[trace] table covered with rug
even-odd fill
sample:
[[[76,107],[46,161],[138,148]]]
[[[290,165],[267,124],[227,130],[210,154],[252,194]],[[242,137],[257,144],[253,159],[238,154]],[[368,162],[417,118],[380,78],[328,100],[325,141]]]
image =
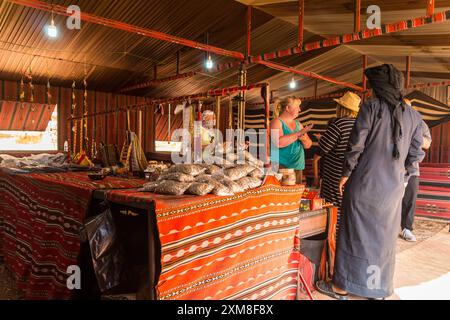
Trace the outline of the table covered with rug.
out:
[[[19,289],[23,290],[26,299],[64,299],[72,297],[72,292],[67,289],[66,281],[67,277],[67,267],[71,265],[77,265],[77,260],[80,249],[80,239],[79,230],[88,212],[93,191],[101,189],[130,188],[136,188],[142,186],[143,180],[108,177],[101,181],[93,181],[88,178],[86,172],[46,173],[33,173],[15,174],[3,168],[0,172],[0,251],[6,264],[16,278]]]
[[[136,189],[142,185],[143,180],[109,177],[100,181],[91,181],[84,172],[14,174],[1,169],[0,174],[0,250],[8,267],[14,274],[19,288],[24,291],[26,299],[67,299],[73,297],[66,285],[68,265],[77,265],[80,251],[80,238],[79,231],[89,211],[93,192],[102,189],[109,201],[130,204],[138,204],[142,207],[152,208],[161,245],[159,249],[161,258],[159,277],[155,289],[158,299],[294,299],[298,296],[299,282],[298,271],[302,270],[309,286],[312,286],[315,271],[300,253],[301,238],[325,231],[327,216],[326,210],[299,213],[299,205],[304,186],[284,187],[271,175],[261,187],[230,196],[171,196],[140,192]]]
[[[270,176],[261,187],[230,196],[221,197],[213,195],[199,196],[166,196],[129,190],[112,190],[106,192],[106,198],[112,202],[133,204],[143,206],[152,204],[155,209],[157,227],[161,244],[161,271],[156,288],[158,298],[163,300],[174,299],[240,299],[296,299],[299,282],[298,272],[304,259],[300,254],[301,229],[306,235],[324,231],[327,219],[323,212],[309,213],[305,216],[302,224],[299,206],[304,187],[300,185],[290,187],[282,186],[274,177]],[[307,272],[312,268],[302,268]],[[312,279],[309,274],[306,279]]]

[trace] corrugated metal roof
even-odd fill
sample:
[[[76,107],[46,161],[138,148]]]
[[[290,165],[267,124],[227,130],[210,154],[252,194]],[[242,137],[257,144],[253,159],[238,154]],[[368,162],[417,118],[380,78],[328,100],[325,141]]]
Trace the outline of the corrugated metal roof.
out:
[[[70,86],[73,78],[80,84],[84,74],[84,60],[88,76],[88,87],[93,90],[116,91],[124,86],[153,78],[153,65],[158,64],[158,79],[176,74],[176,52],[180,51],[181,60],[180,73],[196,70],[203,65],[205,54],[201,51],[97,25],[82,22],[82,30],[70,30],[64,28],[65,18],[55,15],[55,23],[60,27],[58,40],[49,40],[43,32],[45,25],[49,23],[51,14],[19,6],[0,0],[0,78],[17,80],[31,67],[35,82],[45,83],[50,76],[52,85]],[[66,6],[76,3],[84,11],[108,18],[198,41],[204,42],[205,33],[209,32],[210,44],[230,50],[244,52],[246,6],[238,1],[226,0],[200,0],[192,1],[170,0],[53,0],[52,3]],[[275,61],[357,84],[361,82],[362,74],[361,54],[369,54],[369,65],[389,62],[404,70],[404,55],[413,54],[412,72],[421,72],[421,78],[450,79],[450,37],[442,36],[450,33],[449,23],[424,27],[338,47],[319,50],[300,56],[286,57]],[[253,13],[251,54],[257,54],[295,46],[297,39],[297,1],[241,0],[257,6]],[[347,0],[324,1],[306,0],[305,40],[351,32],[353,28],[353,1]],[[210,88],[237,85],[237,68],[218,73],[210,74],[204,72],[192,78],[176,80],[131,93],[153,97],[166,97],[184,95],[205,91]],[[248,69],[248,83],[270,80],[272,89],[277,90],[277,96],[292,94],[313,96],[314,80],[302,79],[299,90],[292,92],[286,87],[292,76],[258,65],[250,65]],[[382,23],[388,23],[425,14],[426,2],[402,0],[395,1],[381,0],[375,1],[362,1],[363,11],[370,4],[379,5],[382,11]],[[319,95],[341,88],[319,81]],[[450,8],[450,0],[436,0],[436,12]],[[216,63],[231,61],[228,57],[213,57]],[[259,92],[249,92],[248,97],[257,99]]]

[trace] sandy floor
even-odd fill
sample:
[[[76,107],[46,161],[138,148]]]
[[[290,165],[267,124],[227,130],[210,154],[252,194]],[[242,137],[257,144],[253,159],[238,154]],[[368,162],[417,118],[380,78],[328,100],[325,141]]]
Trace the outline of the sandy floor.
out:
[[[444,223],[416,219],[413,231],[417,238],[417,242],[408,242],[399,238],[397,242],[397,247],[396,266],[394,280],[395,293],[386,300],[431,299],[450,299],[450,238],[449,225]],[[331,300],[333,299],[314,291],[313,297],[318,300]],[[366,299],[354,296],[350,296],[350,300],[364,300]]]

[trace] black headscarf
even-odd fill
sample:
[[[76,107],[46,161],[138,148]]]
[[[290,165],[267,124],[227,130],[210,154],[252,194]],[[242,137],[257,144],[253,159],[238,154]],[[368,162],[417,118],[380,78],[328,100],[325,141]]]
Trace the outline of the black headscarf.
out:
[[[394,145],[393,156],[397,161],[400,155],[398,148],[398,143],[402,137],[403,112],[405,109],[403,98],[404,78],[402,73],[391,64],[385,64],[383,65],[371,68],[365,70],[365,74],[368,79],[370,84],[376,95],[379,99],[385,101],[389,107],[393,126],[393,135]]]

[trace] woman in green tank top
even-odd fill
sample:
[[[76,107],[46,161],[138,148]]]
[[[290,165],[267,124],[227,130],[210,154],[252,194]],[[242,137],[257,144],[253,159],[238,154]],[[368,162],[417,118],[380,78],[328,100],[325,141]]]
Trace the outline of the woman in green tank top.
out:
[[[301,100],[295,97],[288,97],[281,102],[280,116],[272,121],[271,124],[271,159],[272,163],[277,164],[284,168],[290,168],[296,170],[297,179],[297,183],[301,183],[302,177],[302,171],[305,167],[305,154],[304,149],[308,149],[312,146],[312,142],[307,133],[313,127],[311,125],[304,128],[297,119],[299,115]]]

